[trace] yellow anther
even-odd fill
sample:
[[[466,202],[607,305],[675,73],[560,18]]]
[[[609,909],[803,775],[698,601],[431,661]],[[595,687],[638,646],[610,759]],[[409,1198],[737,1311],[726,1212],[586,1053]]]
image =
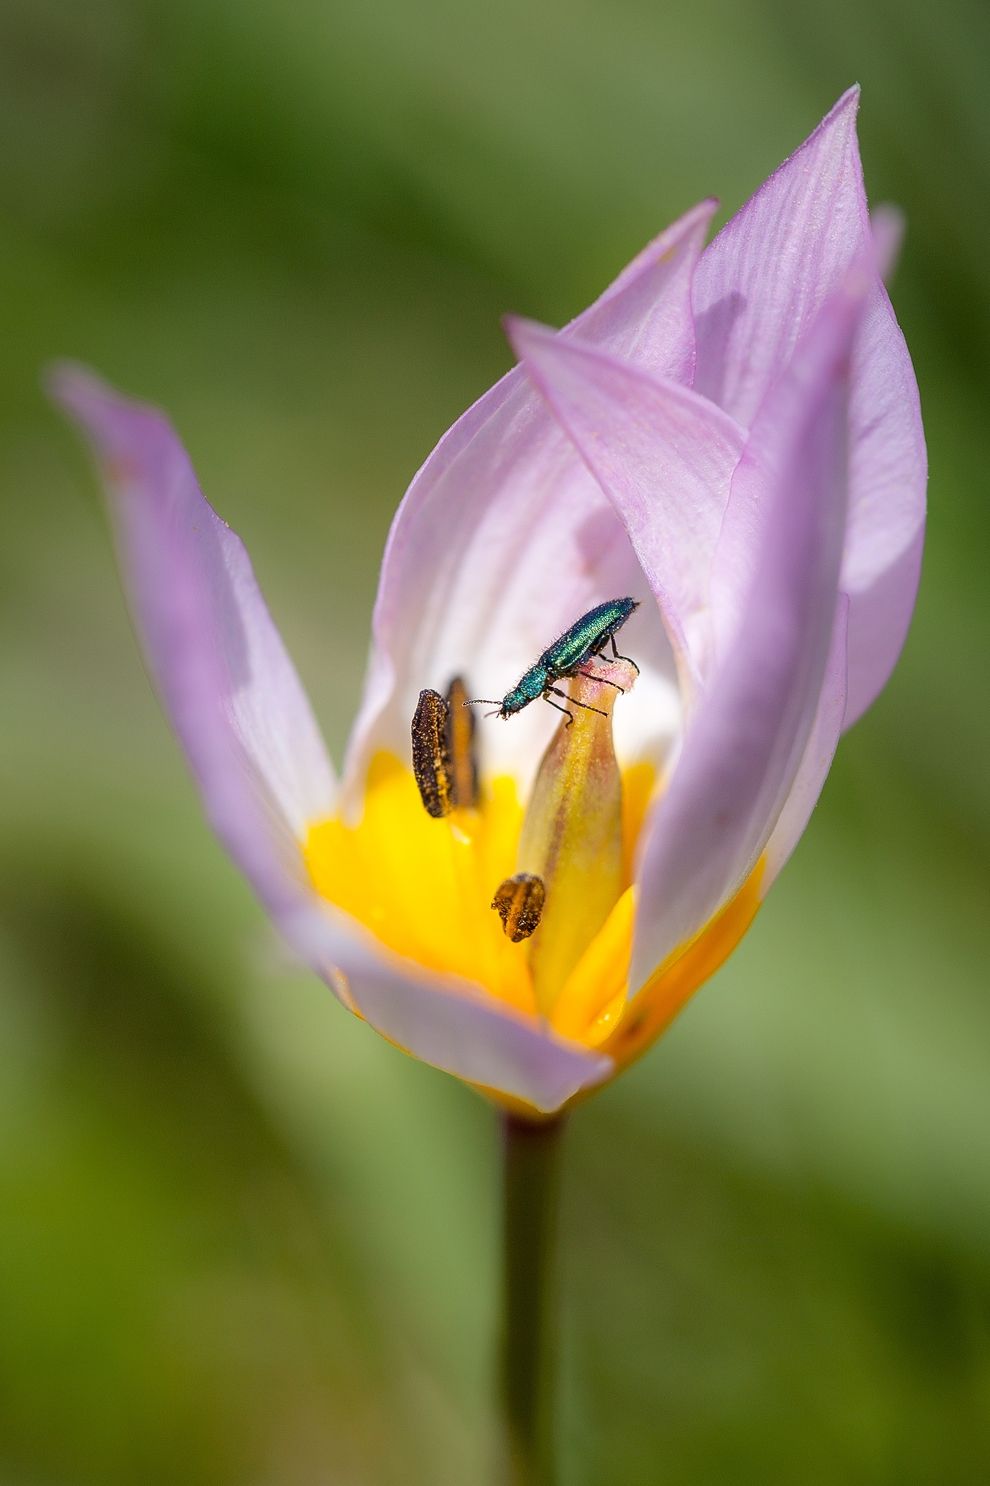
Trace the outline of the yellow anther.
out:
[[[532,935],[541,921],[545,900],[545,887],[541,878],[530,874],[520,873],[503,881],[497,889],[490,906],[499,913],[505,933],[513,943],[518,943]]]
[[[454,783],[448,739],[449,708],[444,698],[435,691],[425,688],[420,693],[411,728],[413,771],[424,808],[433,818],[442,818],[450,813],[455,803]]]

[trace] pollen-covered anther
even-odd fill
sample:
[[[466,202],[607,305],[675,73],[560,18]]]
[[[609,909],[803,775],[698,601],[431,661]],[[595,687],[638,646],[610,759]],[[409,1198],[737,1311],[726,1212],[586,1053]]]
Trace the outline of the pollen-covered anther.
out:
[[[519,873],[503,881],[496,890],[491,905],[500,915],[506,936],[514,943],[518,943],[532,935],[539,925],[542,916],[546,895],[544,882],[539,876],[527,873]]]
[[[423,805],[428,814],[435,818],[443,818],[451,812],[456,802],[454,777],[451,762],[448,733],[450,709],[444,697],[434,690],[424,689],[420,693],[411,726],[413,772]]]
[[[479,795],[478,771],[475,742],[476,718],[466,705],[467,691],[462,677],[456,676],[451,681],[446,694],[446,702],[448,709],[447,738],[455,804],[461,808],[477,807]]]

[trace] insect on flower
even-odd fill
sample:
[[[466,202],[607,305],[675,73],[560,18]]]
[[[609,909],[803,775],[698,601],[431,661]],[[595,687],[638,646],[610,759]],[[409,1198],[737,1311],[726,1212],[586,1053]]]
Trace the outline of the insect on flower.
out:
[[[851,90],[706,247],[715,202],[702,200],[646,247],[596,301],[561,331],[513,319],[506,328],[519,363],[460,417],[416,475],[397,512],[382,563],[365,693],[338,781],[301,684],[264,601],[243,544],[205,501],[181,442],[161,412],[126,399],[78,367],[57,370],[52,392],[86,432],[100,460],[136,626],[167,711],[195,775],[210,822],[285,937],[346,1006],[398,1047],[529,1113],[557,1111],[617,1074],[650,1045],[739,943],[806,827],[842,735],[885,687],[906,635],[916,597],[924,535],[926,456],[914,371],[883,280],[891,235],[870,221],[856,136],[857,89]],[[554,630],[561,633],[496,706],[515,726],[474,731],[467,684],[486,675],[518,674]],[[636,607],[640,594],[634,664],[618,656],[613,637]],[[567,679],[565,718],[528,706]],[[635,685],[635,705],[615,701]]]
[[[507,719],[540,697],[569,718],[568,727],[574,720],[573,713],[551,700],[551,694],[606,717],[605,712],[571,696],[557,687],[554,682],[581,674],[622,692],[623,688],[612,680],[581,670],[587,663],[601,654],[606,644],[611,641],[613,658],[627,661],[639,670],[628,657],[620,656],[615,643],[615,635],[640,603],[629,596],[607,601],[596,606],[583,615],[544,651],[503,699],[473,699],[463,705],[494,705],[499,717]]]

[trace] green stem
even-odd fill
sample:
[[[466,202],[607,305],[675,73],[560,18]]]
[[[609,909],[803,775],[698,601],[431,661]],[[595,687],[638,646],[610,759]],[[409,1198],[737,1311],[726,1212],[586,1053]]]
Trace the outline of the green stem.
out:
[[[502,1429],[502,1480],[505,1486],[555,1486],[554,1416],[557,1306],[555,1257],[561,1140],[564,1122],[560,1117],[538,1123],[507,1114],[502,1117],[503,1157],[502,1179],[503,1215],[502,1325],[499,1381]]]

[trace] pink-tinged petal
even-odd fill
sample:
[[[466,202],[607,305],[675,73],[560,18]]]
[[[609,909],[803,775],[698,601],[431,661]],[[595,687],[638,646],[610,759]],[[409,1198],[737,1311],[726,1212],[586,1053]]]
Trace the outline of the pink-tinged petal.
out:
[[[83,426],[95,447],[108,489],[131,603],[146,655],[168,712],[193,767],[211,823],[290,943],[350,1009],[356,1008],[387,1038],[438,1067],[550,1111],[612,1071],[612,1060],[545,1033],[542,1027],[500,1007],[477,987],[425,974],[381,949],[357,926],[331,910],[311,891],[298,839],[312,821],[333,813],[334,796],[331,770],[304,694],[261,597],[243,545],[203,499],[184,451],[161,413],[121,398],[85,372],[66,367],[51,379],[54,396]]]
[[[802,836],[820,796],[833,759],[842,730],[846,706],[847,684],[847,652],[848,598],[840,593],[819,704],[802,759],[789,794],[766,846],[766,868],[760,880],[760,896],[765,896]]]
[[[335,789],[331,767],[309,704],[261,595],[243,544],[204,500],[183,447],[162,413],[121,397],[95,377],[76,367],[61,367],[51,377],[52,396],[77,420],[95,449],[109,497],[129,599],[150,670],[197,779],[209,820],[227,848],[273,913],[292,905],[303,868],[298,844],[310,822],[333,812]]]
[[[890,209],[880,209],[871,229],[855,132],[858,89],[849,90],[801,147],[775,172],[705,250],[695,276],[693,293],[698,341],[695,388],[716,401],[742,423],[749,424],[826,299],[837,290],[851,264],[871,251],[881,274],[891,269],[902,227]],[[926,459],[916,384],[910,358],[880,277],[874,285],[854,350],[850,405],[850,454],[849,521],[841,587],[850,596],[848,725],[861,714],[886,683],[903,643],[916,595],[924,523]]]
[[[849,679],[845,727],[857,720],[885,686],[903,646],[917,595],[924,538],[927,473],[927,456],[917,385],[910,358],[883,284],[875,283],[854,345],[850,402],[850,513],[841,582],[850,599],[849,632]]]
[[[678,947],[686,946],[740,886],[759,859],[792,790],[820,703],[836,610],[847,501],[847,401],[850,345],[862,303],[861,293],[848,292],[829,303],[762,410],[747,449],[746,462],[762,481],[760,551],[739,624],[719,669],[698,708],[669,784],[645,830],[631,986],[637,986]]]
[[[327,917],[299,936],[310,962],[349,1006],[356,1009],[384,1037],[421,1060],[473,1084],[508,1095],[550,1114],[578,1092],[603,1081],[614,1069],[613,1059],[563,1038],[498,1003],[480,989],[451,977],[427,976],[376,945],[357,930],[347,931]],[[347,988],[339,987],[337,970],[347,976]]]
[[[404,751],[419,688],[445,688],[452,675],[464,675],[472,695],[501,696],[548,643],[584,610],[603,599],[643,587],[636,558],[609,502],[519,368],[514,368],[449,430],[416,476],[394,520],[384,560],[374,619],[374,648],[364,701],[352,738],[346,774],[351,799],[360,795],[368,760],[377,748]],[[688,379],[695,352],[689,286],[713,205],[705,202],[658,238],[566,332],[667,377]],[[524,775],[538,758],[550,723],[546,708],[531,708],[508,726],[490,727],[485,734],[487,767]],[[672,726],[678,694],[659,622],[655,623],[655,717],[666,699]]]
[[[893,203],[881,203],[870,212],[870,220],[877,270],[879,275],[885,284],[889,283],[896,269],[904,239],[906,223],[903,211]]]
[[[845,728],[860,716],[886,683],[902,647],[913,610],[919,580],[924,531],[926,456],[916,383],[896,324],[897,348],[890,337],[891,313],[884,287],[877,280],[871,285],[853,345],[849,413],[849,510],[840,584],[849,599],[847,676]],[[764,517],[761,480],[747,452],[736,471],[716,555],[713,576],[714,623],[719,647],[724,648],[735,627],[757,556]]]
[[[702,255],[692,288],[697,330],[697,366],[695,387],[748,427],[765,396],[782,372],[828,296],[837,289],[852,261],[864,251],[868,222],[855,127],[860,90],[852,88],[842,97],[818,127],[724,227]]]
[[[684,660],[687,674],[696,681],[704,672],[708,657],[708,609],[711,566],[729,494],[731,477],[744,447],[745,433],[715,405],[688,389],[533,323],[514,319],[506,323],[510,341],[534,382],[617,511],[663,615],[677,655]]]
[[[692,283],[707,232],[719,202],[710,197],[691,209],[644,248],[592,305],[573,320],[562,333],[575,335],[585,344],[610,353],[660,377],[690,385],[695,375],[696,339],[692,306]]]

